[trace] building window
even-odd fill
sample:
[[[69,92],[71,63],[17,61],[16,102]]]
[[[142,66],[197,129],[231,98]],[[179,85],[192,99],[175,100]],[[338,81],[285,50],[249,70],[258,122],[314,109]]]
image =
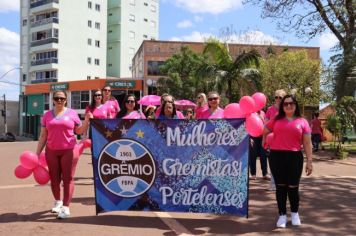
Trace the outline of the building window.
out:
[[[100,4],[95,4],[95,9],[96,11],[100,11]]]
[[[91,58],[89,56],[87,59],[87,63],[90,64],[91,64]]]
[[[95,65],[100,65],[100,60],[99,59],[95,59]]]
[[[92,28],[90,27],[92,27],[92,21],[90,20],[88,20],[88,27]]]
[[[108,64],[109,67],[113,67],[112,66],[111,62],[110,64]]]
[[[135,32],[134,31],[130,31],[129,33],[129,37],[132,39],[135,39]]]
[[[88,38],[87,43],[89,44],[87,45],[92,45],[92,39]]]
[[[164,64],[164,61],[148,61],[148,75],[157,76],[165,75],[160,71],[159,67]]]
[[[135,51],[135,49],[133,48],[129,48],[129,53],[130,55],[134,55]]]
[[[88,8],[91,9],[92,7],[92,2],[90,0],[88,3]]]
[[[143,37],[144,38],[148,38],[148,36],[144,34]]]
[[[149,20],[146,18],[144,18],[144,21],[147,22]]]
[[[130,0],[130,5],[134,5],[133,6],[135,5],[135,0]]]
[[[148,3],[144,2],[144,6],[148,6]]]
[[[90,80],[91,78],[91,76],[87,76],[87,80]]]
[[[129,16],[129,21],[134,22],[135,22],[135,15],[131,14]]]
[[[24,19],[22,22],[22,26],[26,26],[27,24],[27,19]]]
[[[44,110],[49,110],[50,109],[49,100],[49,96],[50,98],[49,93],[44,93]]]
[[[111,46],[107,49],[112,50],[113,48]]]
[[[22,77],[22,81],[25,82],[26,82],[26,74],[23,74]]]
[[[96,47],[100,47],[100,41],[99,40],[95,40],[95,45]]]
[[[49,79],[56,79],[57,77],[57,71],[55,70],[51,71],[39,71],[35,72],[35,76],[36,80]]]
[[[156,6],[155,5],[151,5],[151,12],[156,12]]]
[[[155,21],[151,21],[150,24],[152,28],[156,28],[156,22]]]
[[[112,30],[109,30],[108,33],[112,33]]]
[[[89,104],[89,91],[74,91],[72,92],[71,93],[71,108],[74,109],[85,109]]]
[[[109,12],[109,16],[112,16],[114,14],[110,13]]]
[[[95,22],[95,27],[96,29],[100,29],[100,23],[99,22]]]

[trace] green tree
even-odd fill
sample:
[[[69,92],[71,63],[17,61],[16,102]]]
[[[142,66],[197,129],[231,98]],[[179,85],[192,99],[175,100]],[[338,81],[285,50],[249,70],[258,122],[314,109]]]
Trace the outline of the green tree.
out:
[[[355,64],[356,60],[356,31],[355,27],[356,13],[356,5],[355,0],[309,0],[305,1],[295,0],[244,0],[245,3],[251,3],[262,7],[262,17],[269,18],[277,21],[277,25],[282,31],[287,32],[295,31],[297,36],[303,38],[311,39],[327,30],[331,31],[339,41],[342,52],[342,57],[338,66],[335,88],[336,97],[338,102],[344,95],[352,95],[356,88],[356,68]]]
[[[204,78],[207,80],[210,85],[213,85],[213,89],[218,91],[219,93],[223,93],[228,98],[229,102],[235,101],[243,95],[250,93],[251,91],[255,91],[261,89],[260,79],[260,74],[257,69],[259,66],[259,60],[260,56],[258,52],[254,50],[248,52],[244,52],[236,57],[235,59],[230,55],[227,45],[223,44],[216,40],[211,39],[207,42],[202,54],[206,60],[198,70],[197,77]]]
[[[279,55],[272,55],[270,54],[268,58],[262,60],[260,68],[263,80],[262,79],[263,91],[269,97],[269,101],[273,101],[274,91],[283,88],[289,93],[295,93],[299,102],[301,107],[305,105],[315,105],[319,104],[320,89],[319,88],[320,64],[318,60],[309,59],[306,51],[298,51],[296,52],[284,52]]]
[[[157,85],[159,93],[164,93],[166,92],[172,94],[175,98],[194,99],[196,94],[196,93],[200,91],[196,86],[197,83],[195,74],[197,70],[201,65],[204,61],[202,55],[195,53],[187,46],[182,46],[180,53],[175,54],[170,58],[160,67],[161,72],[167,75],[167,77],[163,77],[158,80]]]

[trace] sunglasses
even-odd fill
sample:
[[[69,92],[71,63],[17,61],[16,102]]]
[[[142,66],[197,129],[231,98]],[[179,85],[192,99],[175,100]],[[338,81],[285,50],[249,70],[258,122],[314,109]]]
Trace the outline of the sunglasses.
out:
[[[197,98],[199,99],[203,97],[199,96]]]
[[[175,103],[172,101],[164,101],[167,103]]]
[[[284,107],[288,107],[290,104],[290,106],[295,105],[295,102],[284,102],[283,105]]]
[[[275,99],[282,99],[284,97],[279,96],[275,96]]]
[[[209,100],[207,101],[213,101],[218,100],[218,97],[212,97],[207,99]]]
[[[104,92],[110,92],[112,90],[108,89],[103,89]]]
[[[59,101],[64,101],[67,99],[64,97],[53,97],[53,100],[58,102]]]
[[[94,94],[94,97],[101,97],[103,95],[101,94]]]
[[[132,104],[136,102],[132,100],[128,100],[124,102],[128,104],[132,103]]]

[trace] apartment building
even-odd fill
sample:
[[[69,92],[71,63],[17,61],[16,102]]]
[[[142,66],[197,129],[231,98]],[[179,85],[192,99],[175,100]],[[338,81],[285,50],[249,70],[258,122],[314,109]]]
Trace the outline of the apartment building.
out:
[[[159,17],[159,0],[127,0],[123,1],[117,0],[108,0],[108,7],[107,48],[107,76],[125,78],[132,77],[131,69],[132,65],[132,59],[141,44],[143,40],[153,40],[158,39]]]

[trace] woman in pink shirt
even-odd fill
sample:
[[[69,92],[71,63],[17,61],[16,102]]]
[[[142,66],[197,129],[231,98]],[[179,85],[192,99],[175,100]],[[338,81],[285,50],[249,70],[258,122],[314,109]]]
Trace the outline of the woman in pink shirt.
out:
[[[200,117],[203,112],[208,109],[209,109],[207,101],[207,97],[206,97],[205,93],[199,93],[197,97],[197,103],[196,101],[197,107],[195,109],[195,116],[196,118]]]
[[[104,104],[103,99],[102,91],[99,89],[95,91],[94,90],[94,95],[93,95],[91,104],[87,106],[86,111],[85,109],[85,114],[89,113],[90,115],[91,113],[90,118],[101,119],[105,119],[110,117],[110,111],[108,106]]]
[[[278,113],[279,108],[280,104],[280,103],[282,99],[286,94],[286,92],[282,89],[280,89],[275,91],[275,95],[274,100],[275,98],[275,103],[269,107],[268,108],[265,115],[265,119],[266,121],[270,120],[275,117]]]
[[[76,144],[76,134],[81,134],[87,130],[89,117],[88,114],[85,118],[85,120],[82,124],[76,111],[66,107],[67,95],[64,91],[57,91],[53,93],[54,109],[46,112],[42,119],[41,126],[42,126],[36,152],[38,156],[46,145],[46,151],[45,153],[50,175],[52,193],[55,199],[55,205],[52,209],[52,213],[58,213],[57,218],[65,218],[70,215],[69,206],[74,190],[74,184],[73,180],[76,167],[78,161],[78,157],[74,156],[74,148]],[[63,182],[63,201],[61,201],[60,186],[61,182]]]
[[[109,86],[104,86],[102,90],[103,95],[103,99],[104,103],[109,109],[109,118],[113,119],[116,118],[117,115],[120,110],[119,104],[115,98],[116,97],[111,96],[111,87]]]
[[[269,161],[270,168],[276,184],[276,196],[279,213],[279,218],[277,222],[277,227],[285,228],[287,223],[286,210],[286,205],[287,198],[288,196],[291,208],[291,217],[292,225],[299,225],[301,224],[298,212],[299,206],[299,184],[303,167],[303,155],[301,151],[301,146],[303,145],[307,159],[306,170],[306,174],[309,175],[312,173],[312,148],[310,135],[311,131],[308,123],[303,117],[302,119],[298,104],[294,96],[290,95],[286,95],[281,101],[278,115],[267,123],[263,134],[266,135],[270,132],[274,132],[274,137],[270,145],[271,151]]]
[[[197,119],[220,119],[224,118],[224,111],[223,109],[219,107],[220,103],[220,95],[216,92],[209,92],[208,97],[208,109],[200,113],[200,115],[197,114]]]
[[[131,94],[127,94],[129,95],[126,95],[123,101],[122,108],[119,113],[118,112],[117,118],[126,119],[144,119],[146,118],[144,114],[143,113],[139,111],[139,107],[135,95]]]
[[[165,93],[161,95],[161,105],[157,108],[155,112],[155,116],[158,118],[161,114],[161,110],[163,106],[163,103],[168,102],[174,103],[175,101],[174,97],[171,95],[167,93]],[[185,119],[185,118],[182,112],[181,112],[177,110],[176,109],[176,114],[178,119]]]
[[[319,113],[315,112],[317,113],[314,113],[314,117],[311,122],[311,129],[312,139],[313,151],[316,152],[318,151],[319,147],[319,143],[321,142],[322,130],[321,125],[321,121],[317,118],[319,117]]]

